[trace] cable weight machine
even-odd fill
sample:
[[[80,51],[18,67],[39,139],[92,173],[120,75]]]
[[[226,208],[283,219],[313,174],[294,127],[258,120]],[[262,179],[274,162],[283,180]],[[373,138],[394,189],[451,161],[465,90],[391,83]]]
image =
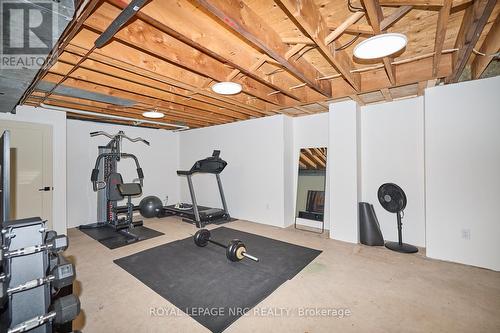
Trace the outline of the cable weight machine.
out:
[[[141,142],[149,146],[151,144],[140,137],[134,138],[130,138],[122,130],[113,135],[102,131],[89,133],[91,137],[104,136],[110,139],[109,143],[104,146],[98,146],[98,155],[91,176],[91,180],[94,192],[97,192],[97,222],[90,224],[80,226],[79,229],[89,229],[109,226],[120,232],[125,233],[133,239],[137,240],[136,236],[130,232],[134,227],[142,225],[142,221],[132,221],[133,210],[139,209],[131,203],[131,197],[142,194],[142,189],[144,174],[137,157],[133,154],[122,152],[122,141],[125,139],[131,142]],[[135,164],[139,183],[123,183],[123,179],[121,175],[118,171],[118,163],[124,159],[132,159]],[[118,201],[123,200],[125,198],[129,199],[126,206],[118,206]],[[119,218],[118,214],[126,213],[126,218]]]

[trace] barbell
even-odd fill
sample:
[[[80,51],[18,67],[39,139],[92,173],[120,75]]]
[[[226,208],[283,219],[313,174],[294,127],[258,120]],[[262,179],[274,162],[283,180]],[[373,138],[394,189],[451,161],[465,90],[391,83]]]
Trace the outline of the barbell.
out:
[[[241,240],[235,239],[232,240],[226,245],[223,244],[211,239],[211,235],[209,230],[205,229],[199,229],[195,234],[193,239],[195,244],[200,247],[204,247],[211,243],[226,249],[226,257],[231,261],[235,262],[240,261],[245,258],[247,258],[257,262],[260,260],[257,257],[253,256],[248,253],[245,244]]]

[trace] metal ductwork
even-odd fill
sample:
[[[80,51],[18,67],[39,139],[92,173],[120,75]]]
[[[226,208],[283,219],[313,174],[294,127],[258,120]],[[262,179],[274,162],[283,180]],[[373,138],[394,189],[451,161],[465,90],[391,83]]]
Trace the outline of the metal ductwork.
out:
[[[45,0],[0,0],[1,29],[0,56],[0,112],[15,112],[15,108],[26,90],[34,79],[48,55],[74,17],[76,4],[75,0],[59,0],[55,1]]]

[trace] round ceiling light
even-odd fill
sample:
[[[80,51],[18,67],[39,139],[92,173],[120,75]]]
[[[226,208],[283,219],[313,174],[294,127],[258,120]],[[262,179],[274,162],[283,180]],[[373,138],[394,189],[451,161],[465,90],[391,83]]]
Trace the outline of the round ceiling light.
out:
[[[242,88],[243,87],[239,84],[234,82],[224,81],[225,82],[220,82],[213,85],[212,86],[211,88],[215,93],[225,95],[232,95],[241,92]]]
[[[354,56],[359,59],[376,59],[385,57],[393,54],[403,49],[407,44],[407,38],[404,34],[396,33],[388,33],[384,34],[380,34],[367,39],[363,41],[356,45],[353,52]]]
[[[157,119],[162,118],[165,116],[163,113],[156,111],[158,110],[154,110],[152,111],[147,111],[142,114],[144,117],[149,118]]]

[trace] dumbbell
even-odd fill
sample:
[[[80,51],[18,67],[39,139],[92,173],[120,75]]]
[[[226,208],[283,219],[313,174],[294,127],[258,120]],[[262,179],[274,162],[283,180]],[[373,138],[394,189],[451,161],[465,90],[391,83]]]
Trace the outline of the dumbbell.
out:
[[[72,294],[60,298],[54,301],[50,308],[50,312],[46,314],[36,317],[21,323],[8,330],[8,333],[19,333],[28,331],[48,322],[53,321],[57,324],[63,324],[74,320],[78,315],[80,311],[80,302],[77,296]]]
[[[50,251],[55,253],[62,252],[66,250],[68,246],[68,239],[66,235],[60,235],[52,237],[47,237],[45,244],[32,246],[11,251],[5,251],[5,249],[0,246],[0,265],[4,259],[11,258],[13,257],[27,255],[44,251]]]
[[[49,275],[42,278],[34,279],[17,286],[8,288],[8,283],[7,279],[0,281],[0,304],[3,304],[7,297],[14,293],[20,292],[40,286],[47,283],[51,283],[52,287],[56,289],[60,289],[67,286],[72,284],[75,279],[75,273],[74,264],[67,262],[56,265],[51,271]]]
[[[240,261],[246,257],[257,262],[260,260],[258,258],[247,253],[246,247],[242,241],[237,239],[231,240],[227,246],[211,239],[211,235],[209,230],[205,229],[200,229],[195,233],[194,238],[194,242],[197,246],[201,247],[205,247],[209,243],[211,243],[226,249],[226,257],[233,262]]]

